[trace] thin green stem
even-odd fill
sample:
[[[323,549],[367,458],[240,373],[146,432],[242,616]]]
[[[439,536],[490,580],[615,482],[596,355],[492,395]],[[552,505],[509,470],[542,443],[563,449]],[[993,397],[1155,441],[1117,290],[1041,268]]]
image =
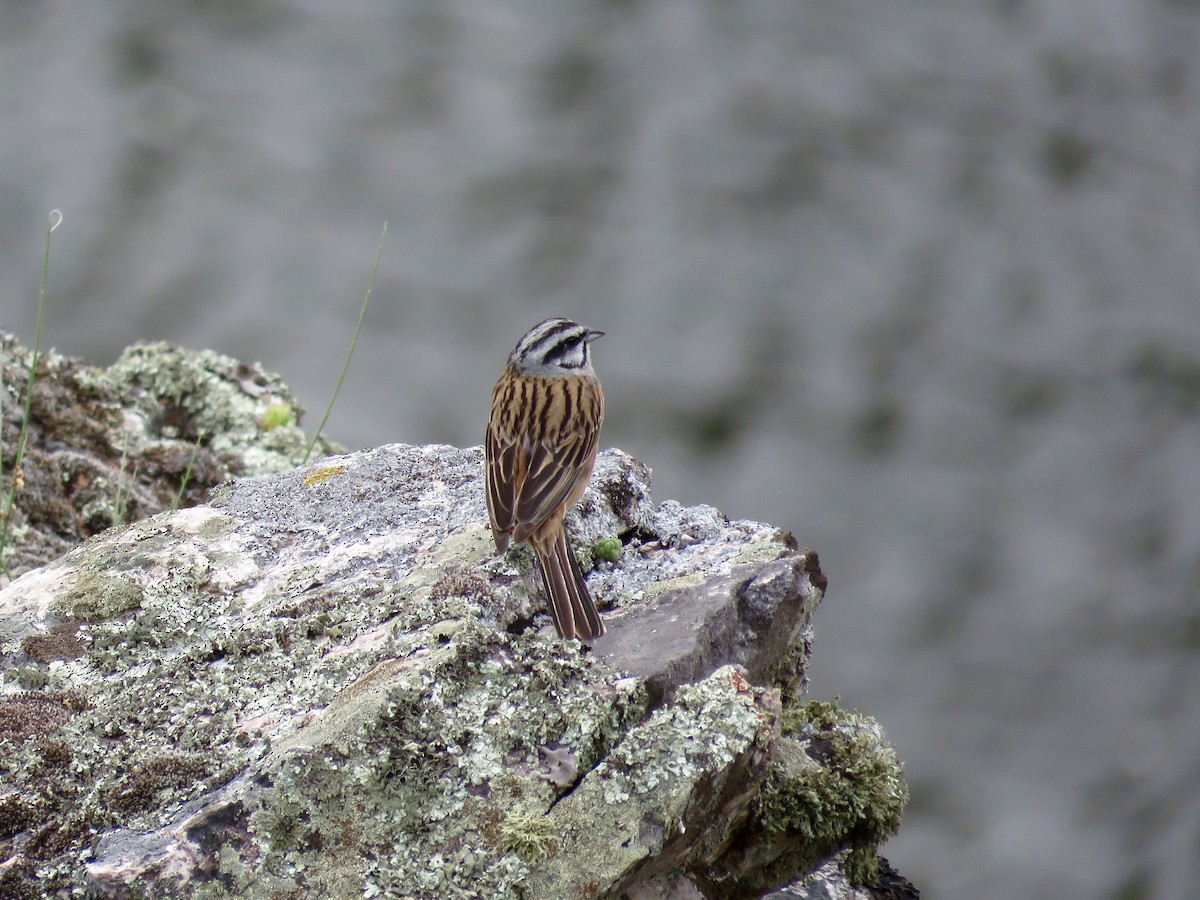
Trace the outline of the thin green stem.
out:
[[[39,294],[37,306],[34,345],[30,358],[21,425],[18,437],[11,482],[0,516],[0,571],[7,575],[11,575],[3,560],[17,487],[21,476],[21,467],[28,438],[33,389],[40,353],[40,343],[43,330],[46,286],[50,258],[51,236],[63,219],[61,211],[54,209],[49,215],[39,287]]]
[[[181,503],[185,492],[190,480],[197,453],[204,435],[202,431],[197,437],[192,449],[188,464],[182,478],[179,489],[172,505],[171,510],[173,512],[179,509]]]
[[[307,462],[326,424],[341,387],[342,383],[347,372],[357,343],[377,277],[380,265],[387,232],[387,223],[384,221],[374,267],[370,280],[361,308],[351,344],[345,362],[337,379],[333,393],[322,418],[307,447],[303,462]]]

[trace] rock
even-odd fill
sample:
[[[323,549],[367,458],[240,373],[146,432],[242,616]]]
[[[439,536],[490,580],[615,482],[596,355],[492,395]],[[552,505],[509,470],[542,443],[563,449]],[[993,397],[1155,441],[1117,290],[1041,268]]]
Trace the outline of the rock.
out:
[[[303,411],[279,376],[210,351],[191,352],[163,343],[132,346],[107,370],[50,352],[40,355],[30,405],[28,434],[22,466],[22,486],[16,491],[13,514],[1,543],[3,569],[15,576],[50,561],[103,529],[176,507],[202,503],[211,487],[232,477],[281,471],[303,462],[308,441],[298,424]],[[0,331],[0,505],[8,497],[23,418],[31,352]],[[340,449],[322,440],[315,449],[318,456]]]
[[[220,485],[206,505],[170,511],[105,532],[0,590],[0,647],[7,675],[0,701],[0,897],[79,891],[92,896],[273,897],[756,897],[789,882],[869,892],[796,896],[916,896],[891,893],[874,848],[897,828],[906,795],[899,764],[875,722],[829,705],[802,702],[814,612],[826,586],[816,555],[770,525],[729,521],[710,508],[651,503],[648,469],[620,451],[602,452],[590,490],[569,521],[610,631],[590,647],[557,639],[547,620],[527,549],[495,558],[483,505],[482,450],[393,445]]]

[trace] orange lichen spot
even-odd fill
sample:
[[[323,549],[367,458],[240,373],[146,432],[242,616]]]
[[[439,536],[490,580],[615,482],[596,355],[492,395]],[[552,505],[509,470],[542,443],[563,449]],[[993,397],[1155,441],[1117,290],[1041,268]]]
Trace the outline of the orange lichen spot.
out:
[[[346,469],[346,465],[337,465],[318,467],[313,470],[306,476],[303,483],[307,486],[310,486],[324,482],[335,475],[342,474]]]

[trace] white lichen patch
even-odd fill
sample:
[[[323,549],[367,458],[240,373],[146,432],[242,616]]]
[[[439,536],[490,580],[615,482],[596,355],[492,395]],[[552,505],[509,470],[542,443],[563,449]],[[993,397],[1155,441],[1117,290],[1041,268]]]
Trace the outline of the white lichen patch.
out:
[[[531,877],[531,891],[547,890],[569,870],[573,876],[605,884],[616,883],[621,872],[658,852],[682,828],[689,810],[720,794],[723,781],[735,760],[751,752],[759,739],[764,720],[755,695],[734,667],[725,666],[697,684],[680,687],[673,704],[655,711],[647,721],[628,730],[597,767],[586,775],[577,788],[552,810],[550,817],[563,836],[561,856],[544,861]],[[606,848],[582,861],[577,858],[582,846]],[[658,829],[646,829],[648,820],[661,823]]]
[[[738,688],[736,670],[726,666],[698,684],[680,687],[673,704],[654,713],[648,722],[629,733],[611,753],[593,777],[611,783],[610,789],[641,796],[652,791],[661,796],[663,791],[690,791],[697,778],[723,770],[737,756],[745,751],[755,732],[760,717],[752,694]]]

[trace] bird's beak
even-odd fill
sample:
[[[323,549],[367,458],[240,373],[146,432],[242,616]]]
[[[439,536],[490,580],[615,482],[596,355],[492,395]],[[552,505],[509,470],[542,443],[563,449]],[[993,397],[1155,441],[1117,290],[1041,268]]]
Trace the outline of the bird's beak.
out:
[[[589,330],[586,337],[586,341],[589,343],[598,338],[604,336],[605,332],[592,330]]]

